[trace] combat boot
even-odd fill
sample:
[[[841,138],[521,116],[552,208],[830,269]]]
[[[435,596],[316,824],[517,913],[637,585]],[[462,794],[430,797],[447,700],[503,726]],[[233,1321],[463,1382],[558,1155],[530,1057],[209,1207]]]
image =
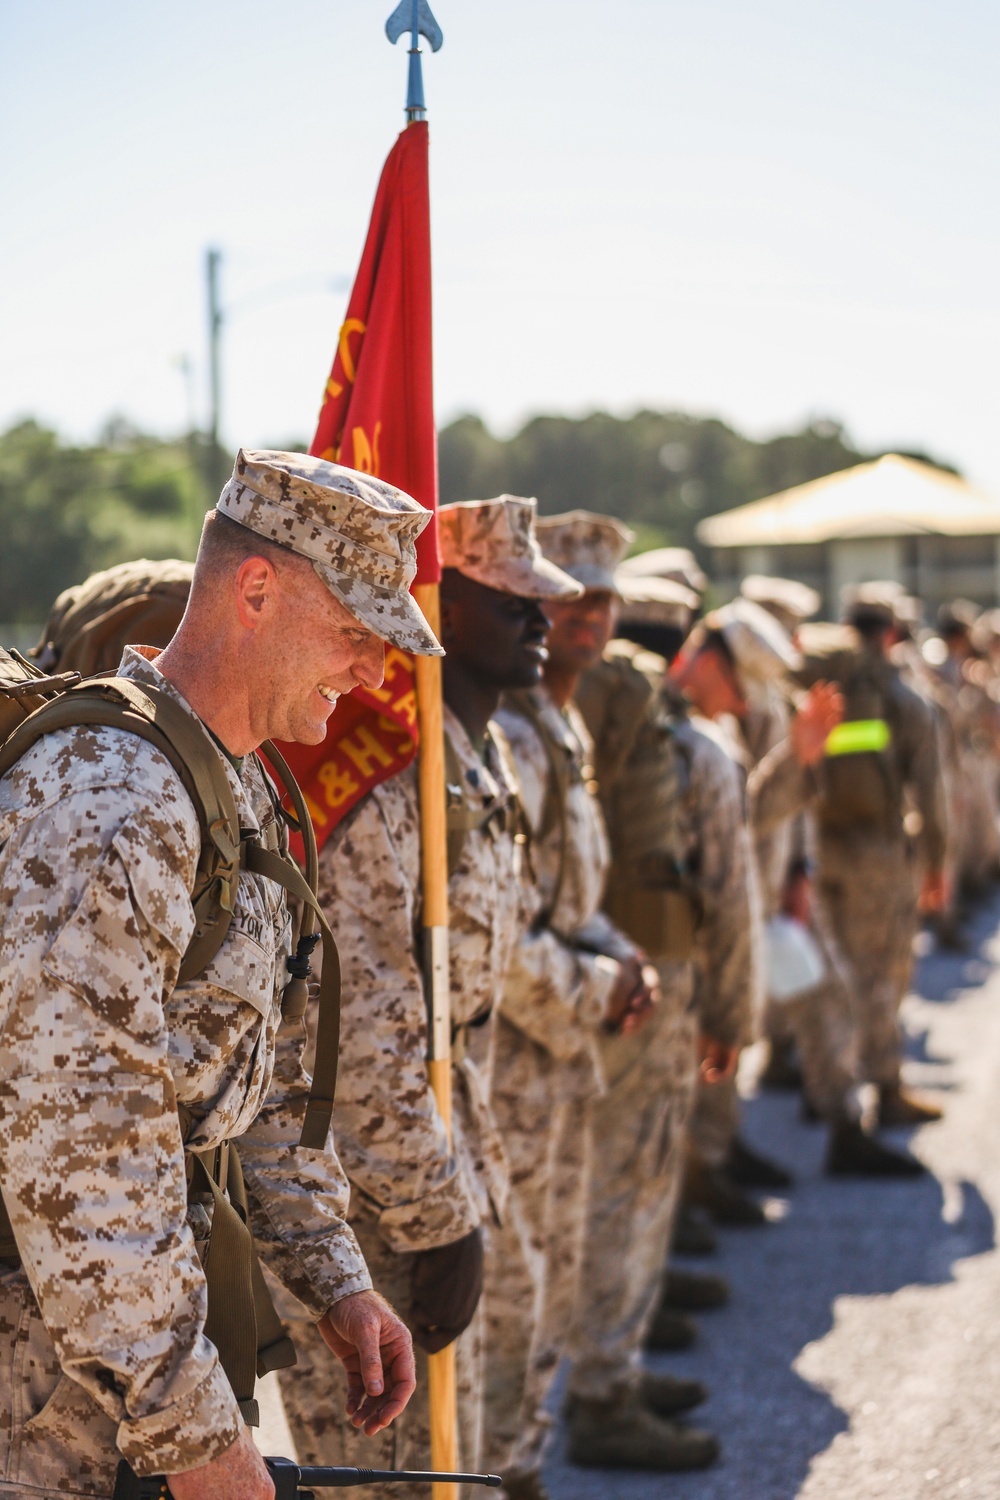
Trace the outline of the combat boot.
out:
[[[900,1085],[882,1086],[879,1090],[879,1123],[884,1126],[915,1126],[940,1120],[944,1112],[939,1106],[903,1090]]]
[[[729,1178],[739,1186],[769,1190],[787,1189],[792,1186],[793,1176],[788,1170],[753,1150],[741,1138],[736,1137],[731,1144],[726,1162],[725,1169]]]
[[[669,1374],[643,1371],[638,1388],[638,1399],[645,1408],[657,1416],[669,1418],[690,1410],[707,1400],[709,1389],[699,1380],[679,1378]],[[570,1421],[580,1398],[570,1393],[564,1405],[564,1416]],[[505,1487],[510,1488],[505,1476]]]
[[[913,1177],[922,1175],[927,1171],[923,1164],[907,1152],[899,1152],[886,1147],[864,1131],[860,1123],[851,1121],[838,1124],[831,1131],[823,1170],[829,1175],[886,1177],[893,1176]]]
[[[582,1466],[609,1469],[641,1469],[670,1472],[705,1468],[718,1457],[719,1444],[712,1434],[657,1417],[631,1394],[616,1401],[601,1402],[579,1399],[574,1404],[569,1426],[567,1457],[571,1463]]]
[[[729,1285],[722,1276],[695,1272],[668,1267],[663,1285],[662,1306],[678,1311],[703,1311],[720,1307],[729,1302],[730,1292]]]
[[[656,1416],[669,1418],[690,1410],[704,1402],[708,1396],[708,1388],[698,1380],[680,1378],[667,1374],[643,1371],[639,1388],[639,1397],[643,1405]]]
[[[690,1202],[708,1211],[719,1224],[734,1227],[749,1227],[765,1224],[768,1218],[759,1204],[740,1190],[723,1169],[707,1167],[699,1163],[690,1163],[685,1181],[685,1193]]]
[[[929,923],[939,946],[951,952],[962,954],[970,952],[972,946],[959,921],[955,914],[941,914],[935,918],[931,918]]]
[[[503,1477],[503,1492],[509,1500],[550,1500],[550,1495],[538,1470],[507,1470]]]
[[[696,1342],[698,1329],[694,1320],[685,1314],[666,1307],[661,1303],[654,1315],[646,1336],[645,1347],[652,1352],[677,1352],[691,1347]]]
[[[796,1057],[795,1042],[791,1038],[778,1041],[771,1041],[769,1061],[759,1076],[759,1087],[772,1091],[795,1091],[802,1085],[802,1073]]]
[[[674,1225],[671,1246],[673,1253],[684,1256],[704,1256],[714,1254],[717,1249],[717,1239],[708,1226],[687,1203],[681,1203],[677,1213]]]

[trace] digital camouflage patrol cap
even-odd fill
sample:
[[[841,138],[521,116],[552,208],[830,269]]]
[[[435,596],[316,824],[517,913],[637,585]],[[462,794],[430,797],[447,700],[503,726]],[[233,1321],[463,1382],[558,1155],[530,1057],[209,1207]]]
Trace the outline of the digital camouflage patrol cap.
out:
[[[619,571],[622,576],[659,577],[680,583],[700,595],[704,593],[708,585],[707,578],[689,549],[678,547],[663,547],[635,555],[620,565]]]
[[[668,578],[624,575],[619,570],[618,591],[622,600],[620,619],[622,624],[628,623],[672,626],[686,631],[701,602],[698,594],[684,585]]]
[[[707,629],[719,631],[728,647],[743,685],[778,681],[801,667],[802,658],[784,627],[760,606],[742,597],[737,598],[705,617],[704,624]]]
[[[841,617],[844,622],[853,625],[869,622],[891,627],[895,622],[896,601],[905,593],[903,586],[894,580],[879,580],[844,586],[841,590]]]
[[[791,632],[800,624],[818,612],[822,602],[821,596],[817,590],[797,580],[756,574],[751,574],[743,578],[740,589],[741,596],[766,609],[776,617],[783,626]]]
[[[536,532],[544,557],[566,572],[586,589],[619,592],[614,573],[634,536],[631,530],[613,518],[577,508],[569,512],[537,518]]]
[[[308,455],[267,450],[239,450],[232,476],[219,498],[216,510],[244,527],[309,559],[332,594],[370,631],[400,649],[422,655],[443,655],[443,651],[409,591],[416,573],[416,539],[430,520],[430,513],[398,488],[369,475]]]
[[[580,584],[543,556],[536,535],[536,499],[503,495],[493,500],[461,502],[441,507],[438,516],[442,566],[454,569],[488,587],[518,596],[538,599],[580,596],[584,591]]]

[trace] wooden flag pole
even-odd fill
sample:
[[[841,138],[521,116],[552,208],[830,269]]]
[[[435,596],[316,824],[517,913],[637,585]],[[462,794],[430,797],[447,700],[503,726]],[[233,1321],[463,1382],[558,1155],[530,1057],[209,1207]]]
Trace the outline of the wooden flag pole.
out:
[[[425,994],[428,1011],[428,1066],[430,1083],[450,1141],[452,1124],[451,1029],[448,955],[448,872],[442,670],[440,657],[415,657],[415,672],[419,735],[418,779],[421,827]],[[431,1469],[454,1473],[458,1468],[457,1437],[457,1396],[455,1343],[428,1358]],[[410,34],[406,115],[410,126],[426,118],[419,39],[422,35],[436,53],[444,40],[427,0],[401,0],[386,24],[386,34],[393,45],[407,30]],[[440,635],[439,585],[416,584],[413,595],[436,636]],[[457,1485],[441,1482],[432,1485],[433,1500],[457,1500]]]
[[[440,657],[416,657],[416,684],[420,742],[418,769],[421,826],[425,988],[429,1017],[428,1065],[430,1082],[450,1140],[452,1115],[451,1060],[451,1027],[448,960],[448,881],[442,673]],[[428,1357],[431,1465],[437,1471],[454,1472],[458,1467],[457,1434],[457,1401],[455,1343]],[[436,635],[440,627],[439,588],[436,583],[416,586],[413,595]],[[452,1483],[433,1484],[433,1500],[454,1500],[458,1490]]]

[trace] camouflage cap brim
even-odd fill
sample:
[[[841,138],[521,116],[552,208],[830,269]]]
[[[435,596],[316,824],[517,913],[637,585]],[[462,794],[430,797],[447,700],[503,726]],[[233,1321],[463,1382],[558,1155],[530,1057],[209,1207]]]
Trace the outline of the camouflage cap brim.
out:
[[[612,570],[597,563],[581,563],[563,565],[562,570],[580,584],[585,591],[608,591],[621,598],[621,591]]]
[[[537,502],[534,498],[503,495],[491,500],[460,502],[441,507],[439,514],[439,535],[442,563],[486,587],[521,597],[540,599],[579,596],[583,591],[581,586],[558,566],[543,556],[535,531]]]
[[[522,556],[491,560],[483,569],[478,570],[473,566],[462,566],[461,571],[492,588],[522,597],[539,599],[579,597],[584,591],[582,585],[562,569],[551,563],[539,554],[533,558]]]
[[[366,582],[348,576],[313,560],[314,570],[338,600],[364,625],[378,637],[400,650],[422,656],[444,656],[444,651],[412,596],[408,593]]]

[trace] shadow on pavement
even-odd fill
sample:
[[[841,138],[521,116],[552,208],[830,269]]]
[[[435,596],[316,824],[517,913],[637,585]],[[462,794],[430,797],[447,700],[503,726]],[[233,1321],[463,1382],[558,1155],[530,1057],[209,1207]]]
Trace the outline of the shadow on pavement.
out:
[[[921,933],[918,939],[918,952],[922,952],[915,978],[915,989],[923,999],[934,1002],[946,1002],[954,998],[957,992],[982,987],[993,971],[995,961],[990,949],[995,939],[1000,915],[1000,894],[995,892],[970,914],[962,925],[967,948],[961,953],[935,947],[929,933]]]
[[[797,1375],[792,1367],[803,1347],[830,1332],[836,1298],[885,1296],[909,1285],[939,1285],[952,1280],[954,1261],[991,1250],[995,1237],[994,1215],[973,1183],[949,1190],[947,1202],[936,1178],[868,1182],[827,1178],[821,1173],[826,1134],[822,1125],[803,1125],[795,1096],[764,1095],[746,1102],[743,1131],[753,1146],[790,1166],[797,1176],[785,1220],[767,1227],[722,1233],[719,1255],[693,1264],[723,1272],[733,1285],[731,1306],[700,1318],[700,1342],[690,1353],[656,1361],[655,1367],[706,1380],[713,1396],[691,1419],[716,1431],[724,1445],[721,1463],[703,1473],[666,1475],[584,1470],[565,1464],[559,1444],[545,1475],[554,1500],[653,1500],[668,1494],[691,1500],[794,1500],[815,1457],[848,1425],[840,1407]],[[914,981],[917,994],[942,1002],[980,984],[993,967],[987,949],[1000,921],[1000,902],[993,902],[974,923],[975,950],[963,955],[934,953],[921,960]]]

